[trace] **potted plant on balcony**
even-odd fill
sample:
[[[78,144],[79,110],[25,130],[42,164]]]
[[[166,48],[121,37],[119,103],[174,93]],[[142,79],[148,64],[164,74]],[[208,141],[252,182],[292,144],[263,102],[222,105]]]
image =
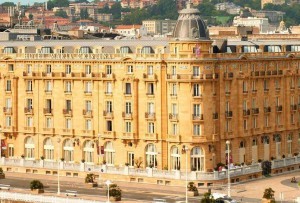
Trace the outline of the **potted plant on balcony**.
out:
[[[271,188],[266,188],[264,192],[263,199],[262,198],[262,203],[275,203],[274,195],[275,191]]]
[[[85,179],[85,183],[86,183],[91,187],[96,187],[99,185],[94,181],[95,179],[95,175],[92,173],[88,174],[87,174]]]
[[[43,156],[41,156],[40,159],[43,160],[46,158]]]
[[[120,187],[116,185],[118,184],[113,184],[109,186],[109,191],[110,201],[121,201],[122,190],[119,188]]]
[[[189,182],[188,185],[188,196],[198,196],[199,195],[197,187],[195,186],[194,182]]]
[[[42,183],[38,180],[32,180],[30,183],[30,188],[33,194],[37,194],[44,193],[44,187]]]
[[[0,179],[4,179],[5,177],[5,176],[4,172],[2,168],[0,168]]]
[[[21,157],[23,159],[26,157],[22,154]]]

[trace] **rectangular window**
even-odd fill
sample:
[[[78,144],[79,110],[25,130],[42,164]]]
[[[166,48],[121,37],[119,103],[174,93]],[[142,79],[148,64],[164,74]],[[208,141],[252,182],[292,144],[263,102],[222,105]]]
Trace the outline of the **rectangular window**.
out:
[[[68,93],[72,92],[72,90],[71,81],[66,81],[65,84],[65,92]]]
[[[172,66],[171,70],[172,68],[172,74],[173,76],[177,74],[176,71],[176,66]]]
[[[132,113],[132,109],[131,102],[126,102],[125,105],[125,113],[127,114],[131,114]]]
[[[92,91],[92,82],[86,82],[85,85],[85,93],[91,93]]]
[[[46,73],[49,74],[52,72],[52,66],[49,64],[47,64],[46,67]]]
[[[65,73],[67,74],[71,74],[72,72],[72,70],[71,65],[66,65],[65,68]]]
[[[252,91],[256,91],[256,81],[254,79],[252,82]]]
[[[269,116],[267,114],[264,118],[264,125],[265,127],[269,127]]]
[[[128,121],[126,122],[125,123],[125,132],[127,133],[131,133],[132,131],[132,123]]]
[[[111,82],[107,82],[106,85],[106,93],[108,94],[112,94],[112,83]]]
[[[149,102],[147,105],[147,109],[149,114],[151,114],[155,113],[154,103],[153,102]]]
[[[85,129],[88,130],[92,130],[92,123],[90,119],[87,119],[85,122]]]
[[[7,80],[6,83],[6,91],[11,91],[12,86],[11,81],[12,80]]]
[[[28,92],[32,92],[33,88],[33,84],[32,80],[28,80],[27,83],[27,90]]]
[[[84,53],[85,54],[90,53],[90,48],[88,47],[80,47],[79,52],[80,53]]]
[[[276,116],[276,125],[280,125],[281,121],[281,116],[282,115],[278,114]]]
[[[131,83],[125,83],[125,94],[126,94],[130,95],[131,93]]]
[[[172,107],[171,111],[173,115],[177,115],[177,104],[173,103],[172,102],[171,109]]]
[[[52,118],[48,117],[46,119],[46,128],[52,128]]]
[[[128,160],[129,166],[134,167],[135,162],[134,164],[135,161],[134,158],[134,153],[132,152],[128,152]]]
[[[72,127],[72,122],[71,118],[66,118],[65,123],[65,128],[67,129],[71,129]]]
[[[295,117],[293,113],[292,113],[290,117],[291,121],[291,124],[294,124],[295,122]]]
[[[256,129],[257,127],[257,117],[255,117],[257,116],[253,117],[253,128]]]
[[[243,91],[245,94],[248,90],[247,85],[247,81],[243,81]]]
[[[110,65],[106,65],[105,67],[105,71],[107,75],[111,75],[112,73],[112,66]]]
[[[32,109],[33,107],[33,100],[30,98],[29,97],[26,101],[26,106],[28,109]]]
[[[26,126],[28,127],[32,127],[33,125],[33,118],[31,117],[27,117],[26,120]]]
[[[7,53],[5,54],[11,53],[15,53],[14,48],[12,47],[6,47],[3,49],[3,53]]]
[[[12,107],[12,99],[10,98],[6,98],[5,101],[5,106],[7,109],[11,109]]]
[[[85,110],[88,112],[92,111],[92,104],[90,100],[86,100],[85,103]]]
[[[92,73],[92,70],[91,65],[85,65],[85,74],[87,74],[88,75]]]
[[[196,116],[200,116],[201,112],[201,105],[199,104],[194,104],[193,107],[193,115]]]
[[[12,126],[12,118],[10,116],[6,116],[5,119],[6,127],[8,127]]]
[[[15,157],[14,156],[14,145],[12,144],[8,144],[8,156],[11,158]]]
[[[133,72],[133,66],[132,65],[128,65],[127,68],[127,73],[132,74]]]
[[[112,122],[113,121],[109,120],[107,122],[106,120],[106,125],[107,131],[110,131],[111,132],[113,128]]]
[[[112,113],[113,111],[113,106],[112,101],[106,101],[106,112],[108,113]]]
[[[8,72],[13,72],[14,70],[14,65],[12,64],[8,64]]]
[[[42,47],[41,49],[41,53],[46,54],[52,53],[51,48],[52,47]]]
[[[202,94],[202,89],[201,91],[202,87],[200,84],[193,84],[193,96],[197,97],[195,96],[201,96]]]
[[[201,134],[201,125],[199,124],[194,124],[193,127],[193,135],[196,136],[200,136]]]
[[[193,68],[193,76],[200,76],[200,68],[195,66]]]
[[[46,81],[45,88],[46,93],[47,92],[51,92],[52,90],[52,82],[50,81]]]
[[[67,111],[71,111],[72,109],[71,100],[66,100],[66,109]]]
[[[148,83],[148,95],[154,95],[154,83]]]
[[[264,80],[263,85],[264,83],[264,91],[268,91],[269,89],[269,87],[268,80]]]
[[[243,123],[244,123],[244,130],[247,130],[247,120],[245,119]]]
[[[147,66],[147,74],[149,75],[153,75],[154,74],[153,70],[153,66]]]
[[[178,127],[177,123],[172,123],[172,135],[178,135]]]
[[[149,122],[148,125],[148,133],[150,134],[154,134],[155,131],[154,127],[155,127],[153,122]]]
[[[32,73],[32,65],[31,64],[27,64],[26,67],[27,74],[28,72],[29,74]]]

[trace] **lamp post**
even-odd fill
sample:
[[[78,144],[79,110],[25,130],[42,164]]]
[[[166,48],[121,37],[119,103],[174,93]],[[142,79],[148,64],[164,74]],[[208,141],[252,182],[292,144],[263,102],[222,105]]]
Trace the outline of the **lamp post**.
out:
[[[2,159],[2,128],[0,124],[0,159]]]
[[[60,144],[60,140],[61,142],[60,138],[57,138],[58,147],[57,158],[58,162],[57,160],[57,171],[58,169],[57,174],[57,179],[58,181],[57,185],[58,183],[57,191],[57,195],[60,195],[60,178],[59,171],[60,167],[59,156],[60,152],[59,154],[60,150],[60,146],[59,148]]]
[[[107,203],[110,203],[109,198],[109,187],[112,182],[109,180],[108,180],[105,182],[108,188],[107,199]]]
[[[230,180],[230,141],[228,140],[226,141],[227,151],[227,166],[228,170],[227,168],[228,183],[228,197],[231,197],[230,190],[230,183],[231,185]]]
[[[188,160],[187,151],[189,150],[187,146],[185,144],[182,149],[185,153],[186,157],[185,156],[186,160],[186,165],[185,163],[186,167],[185,169],[186,171],[186,175],[185,173],[186,177],[186,203],[188,203]]]

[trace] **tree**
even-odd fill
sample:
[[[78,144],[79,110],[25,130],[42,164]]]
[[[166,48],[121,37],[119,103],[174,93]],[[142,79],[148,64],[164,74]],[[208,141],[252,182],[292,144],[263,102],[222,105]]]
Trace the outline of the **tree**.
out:
[[[271,188],[266,188],[268,189],[265,189],[264,193],[263,198],[270,199],[274,199],[274,195],[275,191]]]
[[[31,12],[29,15],[29,19],[32,20],[33,20],[33,14]]]
[[[5,2],[1,4],[1,6],[6,7],[16,6],[15,5],[13,2]]]
[[[64,18],[68,18],[68,16],[66,12],[67,11],[59,10],[55,12],[55,16],[58,16]]]
[[[88,19],[89,18],[89,14],[88,13],[87,8],[83,9],[81,9],[80,12],[80,18],[83,19]]]
[[[118,2],[116,3],[115,4],[111,6],[110,13],[114,14],[113,15],[113,18],[116,19],[120,19],[121,17],[121,12],[122,8],[120,3]]]
[[[69,5],[69,0],[49,0],[48,3],[48,9],[50,9],[50,10],[55,7],[68,7]]]

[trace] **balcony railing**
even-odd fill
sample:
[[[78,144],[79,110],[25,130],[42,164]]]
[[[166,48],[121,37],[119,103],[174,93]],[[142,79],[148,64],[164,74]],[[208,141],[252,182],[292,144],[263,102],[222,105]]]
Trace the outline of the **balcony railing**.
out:
[[[233,72],[225,72],[224,74],[224,78],[227,79],[232,79],[234,75]]]
[[[11,115],[12,113],[12,108],[10,107],[3,107],[3,112],[7,115]]]
[[[53,112],[53,110],[49,108],[44,108],[44,114],[52,114]]]
[[[88,110],[84,109],[83,111],[83,115],[87,117],[92,117],[93,115],[93,111],[92,110]]]
[[[298,106],[296,105],[298,104],[292,104],[290,107],[292,111],[296,111]]]
[[[28,107],[30,108],[26,107],[24,109],[24,113],[27,114],[33,114],[34,110],[33,112],[33,108]]]
[[[178,120],[178,114],[176,114],[170,113],[169,115],[169,119],[172,120]]]
[[[280,106],[276,106],[276,110],[277,112],[281,112],[283,109],[282,105],[278,105]]]
[[[125,119],[132,119],[133,117],[133,116],[132,112],[128,113],[130,112],[122,112],[122,117]]]
[[[200,121],[204,120],[203,115],[204,114],[193,114],[192,117],[193,120],[196,121]]]
[[[232,111],[225,111],[225,117],[228,118],[232,118],[233,114]]]
[[[113,114],[114,116],[113,111],[103,111],[103,116],[106,118],[113,118]]]
[[[270,113],[271,111],[271,107],[264,107],[264,113]]]
[[[243,116],[249,116],[250,114],[250,109],[246,109],[248,110],[243,110]]]
[[[259,114],[259,108],[252,108],[252,114],[255,115]]]
[[[151,112],[146,112],[145,114],[145,118],[148,119],[155,119],[155,113]]]
[[[63,114],[66,115],[72,115],[72,109],[63,109]]]

